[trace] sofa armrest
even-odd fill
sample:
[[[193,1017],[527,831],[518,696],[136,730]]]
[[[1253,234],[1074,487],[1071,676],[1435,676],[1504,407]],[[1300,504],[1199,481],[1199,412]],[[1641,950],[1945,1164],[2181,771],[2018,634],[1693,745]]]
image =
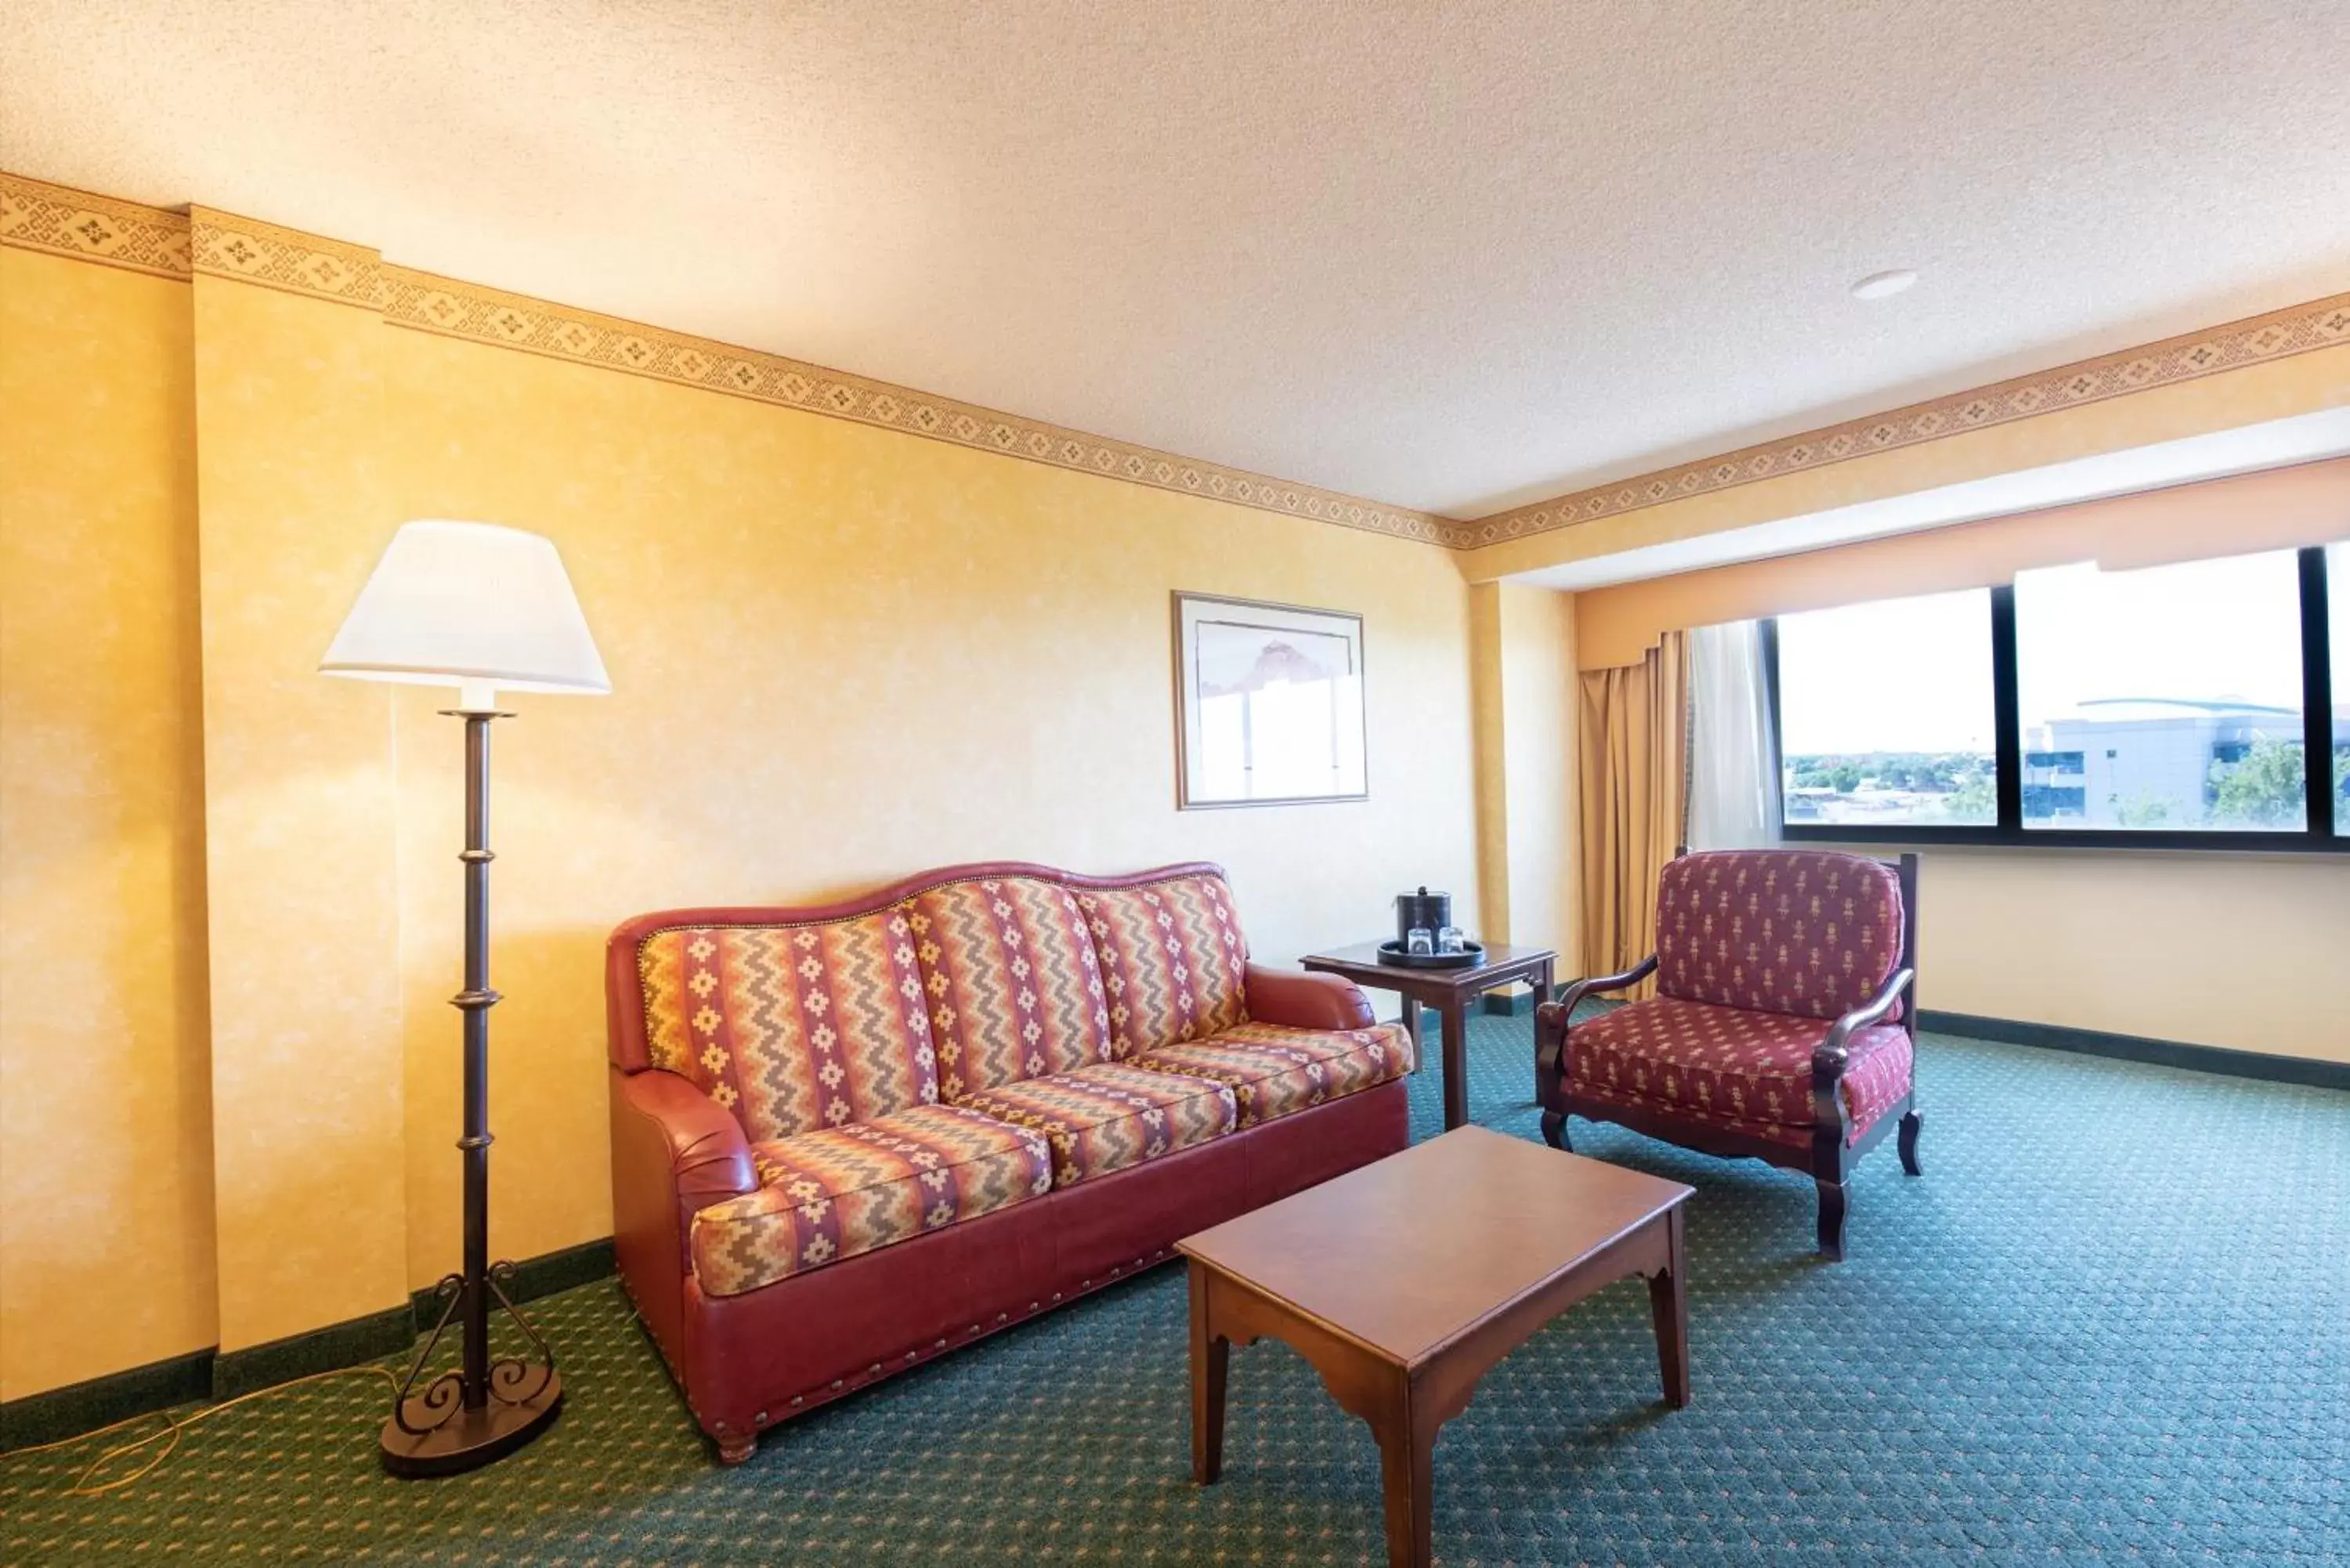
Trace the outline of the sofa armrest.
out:
[[[1284,971],[1250,962],[1244,971],[1247,1011],[1252,1021],[1316,1030],[1353,1030],[1372,1027],[1377,1018],[1364,992],[1343,977],[1326,973]]]
[[[693,1214],[709,1205],[755,1190],[760,1184],[743,1129],[733,1116],[683,1076],[657,1068],[633,1073],[615,1071],[613,1085],[614,1168],[616,1210],[652,1209],[665,1224],[675,1228],[677,1255],[681,1264]]]

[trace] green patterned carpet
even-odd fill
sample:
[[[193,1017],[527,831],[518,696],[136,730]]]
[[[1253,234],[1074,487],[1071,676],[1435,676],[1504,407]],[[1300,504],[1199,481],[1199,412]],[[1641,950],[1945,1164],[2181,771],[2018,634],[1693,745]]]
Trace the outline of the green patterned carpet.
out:
[[[1708,1161],[1612,1128],[1572,1124],[1581,1151],[1689,1181],[1695,1404],[1671,1414],[1660,1403],[1644,1290],[1630,1281],[1580,1306],[1495,1369],[1437,1448],[1437,1557],[1447,1563],[2339,1563],[2350,1560],[2350,1096],[1930,1035],[1920,1053],[1926,1177],[1905,1181],[1887,1145],[1858,1174],[1845,1264],[1814,1261],[1810,1182],[1751,1164]],[[1167,1268],[770,1435],[747,1466],[718,1470],[609,1281],[536,1304],[562,1356],[570,1403],[546,1439],[492,1469],[452,1481],[395,1483],[375,1469],[380,1383],[349,1377],[265,1397],[191,1431],[168,1466],[120,1494],[88,1500],[61,1495],[99,1442],[0,1462],[0,1559],[11,1564],[140,1562],[540,1563],[1351,1563],[1382,1560],[1376,1450],[1293,1353],[1269,1341],[1234,1354],[1225,1480],[1206,1491],[1189,1484],[1184,1284]],[[1478,1021],[1472,1105],[1484,1124],[1533,1138],[1527,1018]],[[1437,1126],[1434,1072],[1413,1085],[1418,1134]]]

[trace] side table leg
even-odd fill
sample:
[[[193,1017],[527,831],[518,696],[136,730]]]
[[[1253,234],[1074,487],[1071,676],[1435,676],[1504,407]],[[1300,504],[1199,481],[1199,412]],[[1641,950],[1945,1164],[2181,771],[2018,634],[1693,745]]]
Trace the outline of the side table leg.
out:
[[[1190,1297],[1191,1358],[1192,1388],[1191,1429],[1193,1480],[1202,1486],[1217,1481],[1221,1473],[1230,1342],[1213,1332],[1210,1320],[1210,1283],[1206,1268],[1195,1259],[1188,1262]]]
[[[1424,1067],[1426,1054],[1421,1033],[1422,1012],[1421,1003],[1415,998],[1406,995],[1402,998],[1401,1020],[1410,1038],[1413,1055],[1413,1070],[1416,1074]]]
[[[1681,1208],[1677,1205],[1663,1217],[1668,1230],[1668,1271],[1648,1279],[1665,1398],[1672,1407],[1686,1407],[1690,1401],[1686,1291],[1686,1265]]]
[[[1444,1118],[1447,1131],[1462,1127],[1469,1119],[1468,1066],[1466,1057],[1466,1003],[1457,997],[1440,1005]]]
[[[1534,982],[1535,989],[1534,1004],[1537,1009],[1554,1000],[1555,992],[1554,963],[1544,962],[1537,971]],[[1548,1085],[1545,1079],[1555,1075],[1556,1070],[1555,1063],[1547,1070],[1538,1046],[1534,1054],[1534,1103],[1539,1106],[1547,1104]]]

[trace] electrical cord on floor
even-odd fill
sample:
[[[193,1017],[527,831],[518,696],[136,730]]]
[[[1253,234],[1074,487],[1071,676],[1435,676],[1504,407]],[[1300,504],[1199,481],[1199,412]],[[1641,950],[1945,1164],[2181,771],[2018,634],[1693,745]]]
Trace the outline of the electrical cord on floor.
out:
[[[126,1488],[152,1473],[172,1457],[184,1430],[246,1402],[326,1379],[354,1376],[380,1376],[397,1392],[400,1379],[387,1367],[364,1365],[317,1373],[259,1389],[204,1407],[179,1419],[167,1419],[163,1427],[143,1438],[108,1449],[79,1471],[63,1495],[74,1497],[98,1497]],[[13,1449],[0,1456],[1,1464],[22,1457],[73,1446],[151,1418],[142,1414],[68,1438]],[[93,1486],[90,1480],[109,1464],[160,1441],[164,1447],[128,1474]]]

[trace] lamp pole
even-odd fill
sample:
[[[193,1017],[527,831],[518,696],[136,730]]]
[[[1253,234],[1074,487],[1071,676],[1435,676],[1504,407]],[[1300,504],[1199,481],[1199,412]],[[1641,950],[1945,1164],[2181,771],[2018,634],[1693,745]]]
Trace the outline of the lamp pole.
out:
[[[514,1307],[501,1282],[512,1265],[489,1262],[488,1225],[488,1013],[502,998],[489,984],[489,844],[490,725],[507,714],[494,709],[490,691],[463,690],[460,708],[442,711],[465,722],[465,799],[463,988],[450,1000],[463,1017],[463,1133],[457,1144],[463,1158],[463,1237],[462,1273],[445,1276],[435,1292],[442,1303],[438,1322],[403,1383],[380,1442],[383,1466],[393,1475],[419,1478],[459,1473],[490,1462],[529,1441],[552,1422],[561,1406],[562,1389],[550,1348]],[[535,1345],[539,1360],[491,1359],[490,1311],[494,1297]],[[462,1321],[462,1368],[439,1376],[419,1391],[415,1384],[453,1314]]]

